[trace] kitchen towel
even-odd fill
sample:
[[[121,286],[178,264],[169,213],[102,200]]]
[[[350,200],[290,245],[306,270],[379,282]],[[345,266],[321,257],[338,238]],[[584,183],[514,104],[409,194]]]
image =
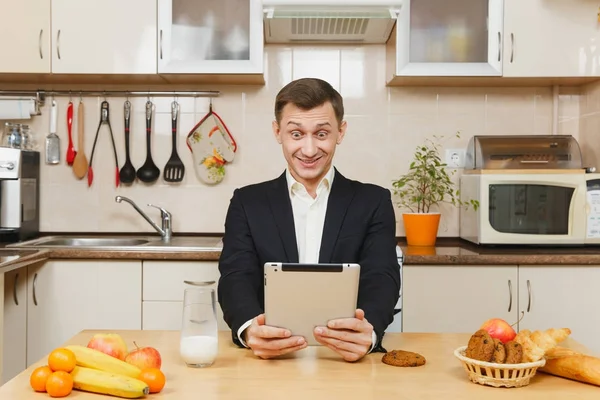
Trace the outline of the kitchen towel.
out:
[[[7,98],[0,98],[0,120],[9,120],[13,119],[17,120],[26,119],[31,119],[31,116],[36,115],[36,106],[34,98],[27,98],[19,97]]]

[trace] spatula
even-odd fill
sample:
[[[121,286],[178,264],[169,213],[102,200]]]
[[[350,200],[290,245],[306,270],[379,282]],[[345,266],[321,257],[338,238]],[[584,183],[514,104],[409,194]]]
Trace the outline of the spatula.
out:
[[[84,102],[80,101],[77,114],[78,142],[77,144],[78,148],[77,152],[76,152],[72,168],[75,176],[79,179],[85,178],[88,168],[88,163],[87,159],[85,155],[84,140],[84,110],[83,103]]]
[[[185,168],[183,163],[177,153],[177,124],[179,108],[179,104],[174,100],[171,105],[172,113],[172,153],[163,171],[163,177],[166,182],[182,182],[185,172]]]

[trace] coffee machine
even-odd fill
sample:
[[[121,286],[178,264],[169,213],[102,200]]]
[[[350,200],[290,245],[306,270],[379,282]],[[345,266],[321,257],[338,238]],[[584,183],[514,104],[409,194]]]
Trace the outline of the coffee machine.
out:
[[[0,147],[0,243],[12,243],[37,237],[39,233],[39,211],[40,203],[39,199],[40,187],[40,152],[4,147]]]

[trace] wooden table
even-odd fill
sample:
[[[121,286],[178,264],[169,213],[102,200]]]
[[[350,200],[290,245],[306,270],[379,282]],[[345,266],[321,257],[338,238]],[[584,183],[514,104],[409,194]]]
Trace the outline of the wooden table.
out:
[[[249,350],[236,348],[231,342],[229,332],[220,332],[220,353],[213,367],[203,369],[187,368],[178,355],[179,331],[115,331],[122,335],[128,345],[153,346],[161,352],[167,384],[161,393],[146,396],[150,399],[204,400],[215,399],[285,399],[328,399],[391,399],[395,400],[412,399],[541,399],[600,399],[600,388],[538,372],[529,385],[521,388],[494,388],[471,383],[459,361],[453,355],[454,349],[468,342],[469,334],[426,334],[404,333],[386,335],[384,345],[388,350],[401,349],[418,352],[426,357],[427,365],[415,368],[401,368],[389,366],[381,362],[382,353],[370,354],[358,363],[346,363],[325,347],[308,348],[293,356],[275,360],[262,360],[254,357]],[[33,368],[46,363],[45,358],[29,368],[0,388],[0,399],[36,400],[50,398],[45,394],[33,392],[29,385],[29,377]],[[74,390],[68,398],[96,400],[109,397]],[[84,331],[70,339],[68,344],[85,344],[96,331]],[[563,345],[581,349],[578,344],[568,339]]]

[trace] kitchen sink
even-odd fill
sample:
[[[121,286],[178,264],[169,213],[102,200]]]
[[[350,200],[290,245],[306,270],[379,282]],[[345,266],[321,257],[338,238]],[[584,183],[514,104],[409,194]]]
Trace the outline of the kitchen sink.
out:
[[[220,251],[222,247],[221,237],[191,236],[175,236],[166,242],[162,240],[160,236],[144,236],[140,235],[132,236],[91,236],[87,235],[77,236],[70,235],[58,236],[47,236],[27,241],[6,246],[8,248],[19,248],[38,249],[42,248],[61,249],[67,249],[114,250],[121,251],[125,250],[148,251]]]
[[[56,246],[83,247],[100,247],[131,246],[137,246],[148,243],[150,242],[144,239],[124,238],[73,238],[69,237],[67,238],[51,238],[48,240],[38,242],[38,245],[49,246],[55,247]]]

